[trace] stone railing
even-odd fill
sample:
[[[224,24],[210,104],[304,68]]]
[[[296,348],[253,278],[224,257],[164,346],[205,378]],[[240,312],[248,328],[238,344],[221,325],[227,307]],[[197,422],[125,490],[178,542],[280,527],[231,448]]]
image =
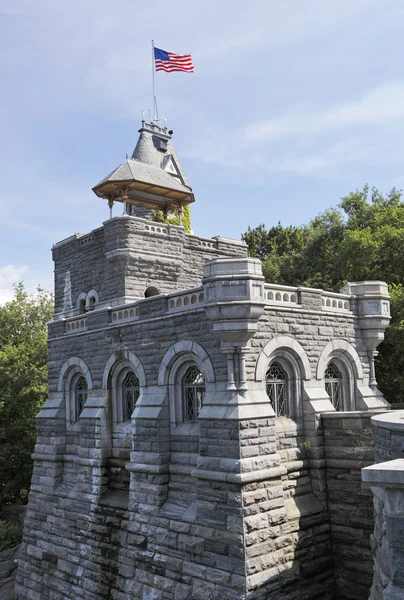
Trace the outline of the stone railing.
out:
[[[186,293],[182,292],[170,294],[168,302],[168,308],[169,312],[193,309],[194,307],[199,306],[203,303],[204,299],[204,295],[202,286],[187,291]]]
[[[264,284],[264,295],[266,303],[299,304],[298,292],[296,287],[284,286],[273,284]]]
[[[80,318],[78,318],[66,322],[66,333],[72,333],[81,330],[83,331],[86,330],[87,324],[87,319],[84,317]]]
[[[135,320],[139,318],[138,307],[133,305],[129,305],[131,306],[127,306],[117,309],[113,310],[111,316],[111,320],[112,324],[119,322],[125,321]]]
[[[322,292],[322,306],[324,310],[339,311],[350,311],[350,296],[345,294],[341,294],[329,292]]]
[[[155,224],[157,225],[145,225],[144,229],[146,232],[153,233],[157,233],[161,234],[166,235],[168,234],[168,230],[166,226],[162,224],[161,225]]]

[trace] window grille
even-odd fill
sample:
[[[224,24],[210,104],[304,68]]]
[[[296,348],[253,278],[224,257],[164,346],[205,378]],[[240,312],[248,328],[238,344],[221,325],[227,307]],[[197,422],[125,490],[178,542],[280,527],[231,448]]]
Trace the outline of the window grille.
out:
[[[77,420],[81,413],[83,409],[88,396],[88,387],[87,382],[84,376],[80,376],[77,381],[75,387],[75,419]]]
[[[275,362],[269,366],[266,375],[266,392],[276,416],[281,417],[288,417],[290,416],[288,392],[288,380],[286,372],[279,363]]]
[[[335,363],[331,362],[327,367],[325,373],[325,387],[327,394],[328,394],[333,405],[337,411],[343,410],[343,403],[342,380],[342,375]]]
[[[139,381],[135,374],[130,370],[126,375],[122,383],[122,418],[124,422],[130,420],[138,398],[140,394],[140,388]]]
[[[183,415],[183,420],[186,422],[193,422],[197,420],[201,409],[205,394],[205,380],[203,375],[196,366],[190,366],[187,370],[182,380]]]

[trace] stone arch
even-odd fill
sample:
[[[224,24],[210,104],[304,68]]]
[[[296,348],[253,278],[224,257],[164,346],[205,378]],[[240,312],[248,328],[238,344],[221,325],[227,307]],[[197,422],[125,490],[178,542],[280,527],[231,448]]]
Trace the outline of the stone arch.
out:
[[[86,305],[87,303],[87,295],[85,292],[81,292],[78,296],[76,302],[76,308],[78,309],[82,308],[83,303],[85,308]]]
[[[262,350],[257,361],[255,373],[255,380],[259,382],[265,380],[266,373],[269,360],[276,352],[285,351],[291,354],[292,356],[297,362],[302,379],[307,380],[311,380],[311,368],[306,354],[302,346],[293,337],[284,335],[286,336],[278,336],[267,342],[267,343]]]
[[[159,369],[158,380],[158,385],[163,385],[168,384],[171,368],[181,356],[187,356],[188,359],[193,359],[204,374],[207,383],[215,383],[215,374],[213,365],[207,352],[198,343],[186,340],[182,340],[174,344],[168,349],[163,358]]]
[[[343,361],[348,359],[349,363],[353,369],[354,377],[358,379],[363,379],[363,371],[361,362],[358,354],[355,348],[348,342],[345,340],[335,339],[326,344],[326,345],[323,349],[318,360],[316,374],[316,379],[323,379],[327,365],[332,358],[339,358]]]
[[[144,295],[146,299],[147,298],[152,297],[160,294],[160,293],[159,289],[155,286],[149,286],[145,291]]]
[[[86,307],[87,309],[91,308],[91,305],[97,305],[99,302],[99,297],[98,293],[95,289],[91,289],[86,295]]]
[[[76,369],[81,371],[83,375],[86,379],[89,391],[93,389],[92,377],[88,366],[84,360],[78,357],[71,357],[63,364],[59,374],[58,382],[57,387],[58,392],[62,392],[64,387],[64,381],[69,371]]]
[[[108,378],[115,366],[119,368],[120,363],[130,364],[139,380],[140,387],[144,387],[147,386],[145,372],[142,363],[136,354],[128,350],[118,350],[113,353],[108,360],[105,367],[102,379],[102,389],[107,391],[108,385]]]

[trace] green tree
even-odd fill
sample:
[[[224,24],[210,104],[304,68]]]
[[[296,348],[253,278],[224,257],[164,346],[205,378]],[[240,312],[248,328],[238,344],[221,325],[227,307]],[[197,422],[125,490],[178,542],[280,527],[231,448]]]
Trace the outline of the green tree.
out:
[[[388,283],[392,300],[391,304],[392,322],[385,335],[385,341],[379,346],[379,356],[376,363],[379,384],[389,402],[404,402],[404,205],[401,192],[394,188],[386,195],[373,188],[365,187],[361,190],[357,190],[344,197],[339,205],[320,214],[307,225],[296,227],[278,225],[267,230],[263,224],[254,229],[249,228],[242,237],[248,245],[250,255],[259,257],[263,262],[263,272],[268,282],[290,285],[300,285],[338,291],[346,281],[383,280]]]
[[[47,396],[47,338],[46,323],[51,319],[53,304],[51,295],[38,288],[36,295],[28,294],[21,283],[15,287],[15,298],[0,308],[0,505],[24,500],[28,493],[32,469],[31,455],[35,444],[35,417]]]
[[[191,218],[190,205],[186,205],[183,210],[182,225],[187,233],[191,233]],[[170,213],[166,220],[166,223],[176,225],[180,225],[180,219],[178,214]],[[158,222],[164,222],[163,212],[158,210],[153,211],[154,219]]]

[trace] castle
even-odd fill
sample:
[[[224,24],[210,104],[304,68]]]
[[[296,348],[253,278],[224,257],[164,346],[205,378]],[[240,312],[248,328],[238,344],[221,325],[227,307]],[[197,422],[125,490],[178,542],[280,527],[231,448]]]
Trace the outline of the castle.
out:
[[[172,210],[180,215],[195,198],[166,128],[143,122],[134,154],[95,187],[96,195],[106,200],[112,211],[109,219],[88,234],[76,234],[54,245],[55,281],[55,315],[49,326],[49,397],[38,416],[34,468],[15,594],[19,600],[267,600],[300,600],[367,599],[373,575],[369,539],[373,527],[371,492],[361,491],[360,468],[374,462],[370,441],[357,442],[373,415],[390,407],[376,386],[374,357],[390,318],[388,289],[384,282],[349,282],[340,294],[264,283],[259,259],[249,258],[244,242],[221,237],[207,239],[186,232],[183,226],[166,223]],[[113,217],[112,207],[121,202],[125,214]],[[157,222],[153,211],[159,211],[163,219]]]

